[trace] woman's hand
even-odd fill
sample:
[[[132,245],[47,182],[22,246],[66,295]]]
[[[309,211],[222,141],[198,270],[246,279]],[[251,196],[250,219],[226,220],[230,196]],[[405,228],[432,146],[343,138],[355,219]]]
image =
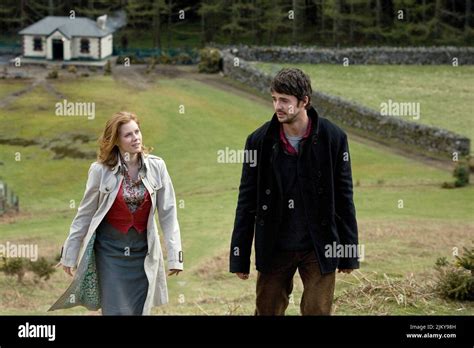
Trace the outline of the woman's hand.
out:
[[[73,271],[73,267],[68,267],[63,265],[64,266],[62,266],[64,271],[71,276],[73,276],[72,269]],[[61,266],[61,262],[59,262],[55,267],[57,268]]]
[[[168,276],[171,276],[177,274],[175,275],[179,275],[179,273],[183,270],[175,269],[170,269],[168,273]]]

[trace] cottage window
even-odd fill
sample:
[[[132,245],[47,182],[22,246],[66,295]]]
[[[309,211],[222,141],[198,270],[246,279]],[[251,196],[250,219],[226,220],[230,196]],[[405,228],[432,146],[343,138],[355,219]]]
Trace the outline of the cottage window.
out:
[[[34,45],[34,51],[42,51],[42,39],[39,37],[35,37],[33,41]]]
[[[90,41],[87,39],[81,39],[80,44],[80,52],[83,53],[89,53]]]

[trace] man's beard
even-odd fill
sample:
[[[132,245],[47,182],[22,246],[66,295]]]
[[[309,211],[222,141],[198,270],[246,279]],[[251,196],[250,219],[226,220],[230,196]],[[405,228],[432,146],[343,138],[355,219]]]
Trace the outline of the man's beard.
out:
[[[282,120],[278,119],[280,123],[290,124],[294,122],[296,119],[298,115],[298,113],[291,114],[285,113],[286,114],[282,116],[287,116]]]

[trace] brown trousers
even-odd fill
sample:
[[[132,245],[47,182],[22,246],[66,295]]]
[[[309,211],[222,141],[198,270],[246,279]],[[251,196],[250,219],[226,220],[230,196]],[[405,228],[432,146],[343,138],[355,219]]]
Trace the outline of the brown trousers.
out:
[[[304,289],[300,305],[300,310],[302,315],[330,315],[334,295],[335,285],[335,272],[322,275],[319,266],[315,253],[312,249],[311,251],[281,251],[275,254],[270,271],[267,273],[258,272],[256,292],[256,306],[255,315],[284,315],[289,303],[289,297],[293,289],[293,278],[298,268],[298,270],[303,283]]]

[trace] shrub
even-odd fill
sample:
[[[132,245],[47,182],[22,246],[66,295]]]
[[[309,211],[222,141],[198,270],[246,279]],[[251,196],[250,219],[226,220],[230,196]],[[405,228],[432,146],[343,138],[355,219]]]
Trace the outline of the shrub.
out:
[[[200,61],[198,65],[199,72],[212,73],[219,72],[220,68],[221,55],[219,50],[214,48],[205,48],[200,51]]]
[[[24,275],[26,274],[27,268],[27,263],[25,259],[21,258],[12,258],[6,259],[8,258],[3,257],[3,264],[0,268],[0,271],[4,272],[6,275],[13,276],[17,276],[17,281],[21,283],[23,282]]]
[[[188,64],[192,64],[193,61],[191,56],[189,54],[185,53],[180,53],[180,54],[174,57],[173,56],[173,60],[174,64],[180,64],[184,65]]]
[[[158,59],[158,58],[154,56],[150,58],[149,63],[146,69],[146,73],[148,74],[153,71],[154,71],[155,67],[157,63]]]
[[[104,75],[111,75],[112,73],[111,64],[110,60],[108,60],[105,66],[104,73]]]
[[[51,273],[52,275],[55,271],[54,263],[52,263],[45,258],[41,257],[35,262],[30,262],[30,269],[39,279],[44,278],[46,281],[50,279]]]
[[[450,188],[463,187],[468,185],[469,183],[470,167],[470,159],[463,159],[457,162],[453,172],[453,176],[455,179],[454,183],[452,183],[444,182],[442,186],[444,188]]]
[[[51,275],[55,272],[54,262],[49,261],[43,257],[34,262],[30,260],[23,258],[8,258],[3,257],[3,263],[0,267],[0,271],[4,273],[9,276],[16,276],[19,283],[22,283],[25,275],[27,271],[31,271],[35,274],[36,278],[35,282],[37,282],[43,278],[45,280],[49,280]]]
[[[69,73],[77,74],[75,73],[77,73],[77,69],[75,65],[71,65],[67,67],[69,68],[67,69]]]
[[[57,70],[58,69],[54,69],[48,73],[47,78],[50,79],[54,79],[58,78],[59,74]]]
[[[469,250],[465,247],[463,257],[456,256],[456,261],[453,263],[448,262],[445,257],[437,259],[435,266],[435,268],[438,273],[437,286],[436,285],[437,290],[443,297],[458,300],[463,300],[474,301],[474,249]]]
[[[469,167],[467,162],[465,161],[459,161],[456,166],[454,170],[453,175],[456,179],[454,183],[456,187],[461,187],[465,186],[469,184]]]
[[[162,64],[171,64],[172,62],[172,60],[170,56],[166,54],[163,54],[159,56],[159,63]]]

